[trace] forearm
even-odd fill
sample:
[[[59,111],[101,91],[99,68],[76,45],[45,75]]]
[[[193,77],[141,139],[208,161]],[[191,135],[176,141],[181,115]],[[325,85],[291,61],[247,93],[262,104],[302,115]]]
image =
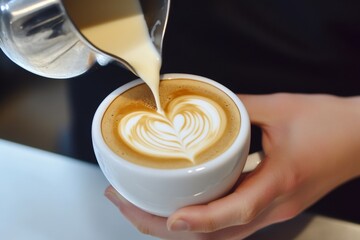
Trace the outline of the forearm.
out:
[[[354,151],[353,155],[349,157],[351,157],[352,166],[349,167],[354,169],[353,170],[353,174],[352,172],[354,178],[360,176],[360,96],[355,96],[357,97],[352,97],[346,98],[347,106],[347,110],[349,114],[348,119],[349,117],[349,122],[352,123],[349,127],[350,128],[352,133],[349,140],[349,145],[353,147]]]

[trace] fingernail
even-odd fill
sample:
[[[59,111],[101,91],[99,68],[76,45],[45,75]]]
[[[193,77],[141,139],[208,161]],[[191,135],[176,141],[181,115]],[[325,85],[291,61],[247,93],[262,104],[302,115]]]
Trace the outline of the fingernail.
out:
[[[188,223],[182,220],[177,220],[171,224],[169,228],[170,231],[179,231],[177,232],[185,231],[189,231],[190,229],[190,227]]]

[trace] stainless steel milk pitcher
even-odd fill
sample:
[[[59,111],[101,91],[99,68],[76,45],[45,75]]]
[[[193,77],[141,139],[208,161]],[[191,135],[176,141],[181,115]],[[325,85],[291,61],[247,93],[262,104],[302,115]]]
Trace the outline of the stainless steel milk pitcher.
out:
[[[25,69],[39,75],[50,78],[69,78],[77,76],[85,72],[89,69],[97,62],[102,66],[115,59],[102,52],[85,39],[71,21],[61,0],[0,0],[0,46],[4,53],[13,61]],[[145,19],[152,37],[153,43],[161,54],[163,37],[166,26],[169,9],[170,0],[140,0],[141,5],[144,13]],[[132,67],[121,59],[116,59],[122,65],[132,71]],[[102,1],[98,1],[100,5]]]

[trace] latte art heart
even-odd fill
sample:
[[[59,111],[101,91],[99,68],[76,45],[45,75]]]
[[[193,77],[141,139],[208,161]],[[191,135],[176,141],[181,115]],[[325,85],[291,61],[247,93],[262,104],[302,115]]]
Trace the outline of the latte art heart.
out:
[[[119,134],[126,144],[133,149],[145,155],[161,158],[183,158],[193,162],[197,154],[198,154],[210,147],[221,137],[225,130],[226,126],[226,115],[220,106],[212,100],[204,97],[192,95],[187,95],[176,98],[170,102],[163,113],[143,111],[132,112],[121,119],[118,128]]]

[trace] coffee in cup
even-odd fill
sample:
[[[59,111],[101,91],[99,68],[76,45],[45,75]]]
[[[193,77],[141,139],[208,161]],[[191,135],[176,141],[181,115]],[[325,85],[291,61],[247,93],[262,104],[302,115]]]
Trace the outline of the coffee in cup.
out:
[[[207,203],[228,193],[238,179],[248,158],[250,139],[250,122],[246,109],[238,97],[224,86],[212,80],[199,76],[187,74],[166,74],[161,77],[161,97],[162,109],[156,109],[152,94],[141,79],[133,81],[120,87],[106,97],[98,108],[94,116],[92,127],[92,136],[94,151],[101,169],[112,186],[125,198],[130,202],[145,211],[157,215],[166,217],[178,209],[190,205]],[[259,156],[255,155],[250,158],[251,166],[247,171],[253,169],[259,161]]]
[[[163,110],[157,110],[152,92],[145,83],[138,85],[124,92],[113,100],[105,112],[102,120],[101,127],[103,138],[110,149],[124,159],[135,164],[147,167],[163,169],[171,169],[191,167],[198,165],[215,158],[227,150],[233,143],[239,132],[241,121],[240,113],[235,103],[227,94],[210,84],[186,78],[166,80],[160,81],[160,99]]]

